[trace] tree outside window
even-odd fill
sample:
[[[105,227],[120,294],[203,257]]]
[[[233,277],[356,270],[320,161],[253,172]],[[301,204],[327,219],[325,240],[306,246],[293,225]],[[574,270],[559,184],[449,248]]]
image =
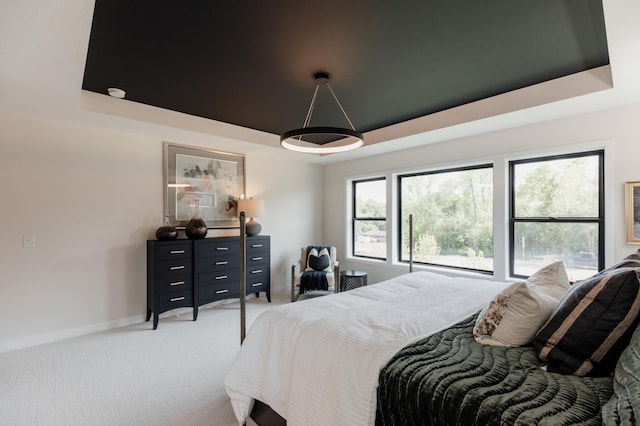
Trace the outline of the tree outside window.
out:
[[[493,272],[493,171],[491,165],[480,165],[475,167],[452,169],[414,174],[402,175],[398,177],[400,200],[400,237],[400,261],[409,261],[409,214],[413,216],[413,262],[489,272]]]
[[[353,245],[353,256],[381,259],[386,259],[387,236],[386,217],[386,178],[375,178],[365,180],[353,181]]]
[[[592,276],[603,265],[604,223],[603,165],[604,151],[591,152],[523,160],[510,162],[511,199],[510,208],[511,275],[526,277],[552,261],[563,261],[571,281]]]

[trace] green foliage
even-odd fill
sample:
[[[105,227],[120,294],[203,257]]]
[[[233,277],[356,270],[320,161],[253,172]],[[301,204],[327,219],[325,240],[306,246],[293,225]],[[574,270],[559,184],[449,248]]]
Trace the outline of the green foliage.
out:
[[[516,165],[515,197],[516,201],[515,210],[516,217],[528,218],[537,217],[545,218],[556,217],[579,217],[588,218],[598,217],[598,197],[599,185],[597,169],[597,157],[588,157],[568,158],[532,164]],[[583,251],[590,252],[597,252],[598,228],[594,223],[529,223],[517,223],[515,230],[516,252],[517,257],[523,258]],[[525,247],[521,247],[523,236]]]
[[[371,199],[363,199],[365,200],[357,199],[357,206],[356,216],[364,218],[381,217],[386,217],[386,204],[387,203]]]
[[[436,239],[434,236],[425,233],[420,235],[415,243],[414,248],[414,252],[415,260],[423,262],[433,262],[433,257],[440,255],[440,248]]]
[[[476,251],[471,248],[468,248],[467,253],[467,257],[463,259],[461,266],[472,269],[486,270],[491,268],[491,264],[487,262],[487,260],[484,255],[483,251]]]
[[[408,241],[408,214],[413,214],[413,226],[416,243],[414,250],[418,251],[419,241],[423,238],[428,247],[435,245],[442,254],[450,254],[466,255],[469,249],[493,256],[493,200],[492,183],[493,175],[491,169],[477,169],[431,175],[406,177],[402,179],[403,227],[403,241]],[[427,244],[427,240],[432,238],[435,242]],[[435,254],[425,254],[430,257]]]

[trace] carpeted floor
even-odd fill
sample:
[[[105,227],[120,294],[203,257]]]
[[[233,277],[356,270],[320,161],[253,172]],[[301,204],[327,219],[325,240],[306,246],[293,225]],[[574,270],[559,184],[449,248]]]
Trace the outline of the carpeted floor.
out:
[[[183,310],[180,314],[161,317],[157,330],[153,330],[150,322],[21,350],[0,354],[0,424],[14,426],[40,425],[55,426],[144,425],[217,426],[238,425],[224,389],[223,379],[240,345],[240,321],[239,301],[200,309],[197,322],[192,322],[192,310]],[[288,294],[273,294],[270,305],[264,296],[247,299],[247,328],[260,313],[270,308],[287,302]]]

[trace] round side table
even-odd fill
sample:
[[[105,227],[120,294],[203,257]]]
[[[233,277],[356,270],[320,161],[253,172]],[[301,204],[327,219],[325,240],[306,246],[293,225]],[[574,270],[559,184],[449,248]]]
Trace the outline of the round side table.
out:
[[[367,273],[363,271],[353,270],[346,270],[340,272],[340,291],[346,291],[355,288],[367,285]]]

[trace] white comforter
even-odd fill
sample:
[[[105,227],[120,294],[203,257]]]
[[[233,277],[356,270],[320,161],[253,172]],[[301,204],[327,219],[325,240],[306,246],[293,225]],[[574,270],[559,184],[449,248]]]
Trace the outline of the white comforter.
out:
[[[375,420],[377,383],[379,370],[400,349],[410,343],[448,327],[478,311],[508,284],[483,279],[455,278],[428,272],[415,272],[373,285],[334,295],[284,305],[267,311],[255,320],[224,382],[238,420],[241,425],[249,415],[254,399],[262,400],[286,419],[289,426],[304,425],[373,425]]]

